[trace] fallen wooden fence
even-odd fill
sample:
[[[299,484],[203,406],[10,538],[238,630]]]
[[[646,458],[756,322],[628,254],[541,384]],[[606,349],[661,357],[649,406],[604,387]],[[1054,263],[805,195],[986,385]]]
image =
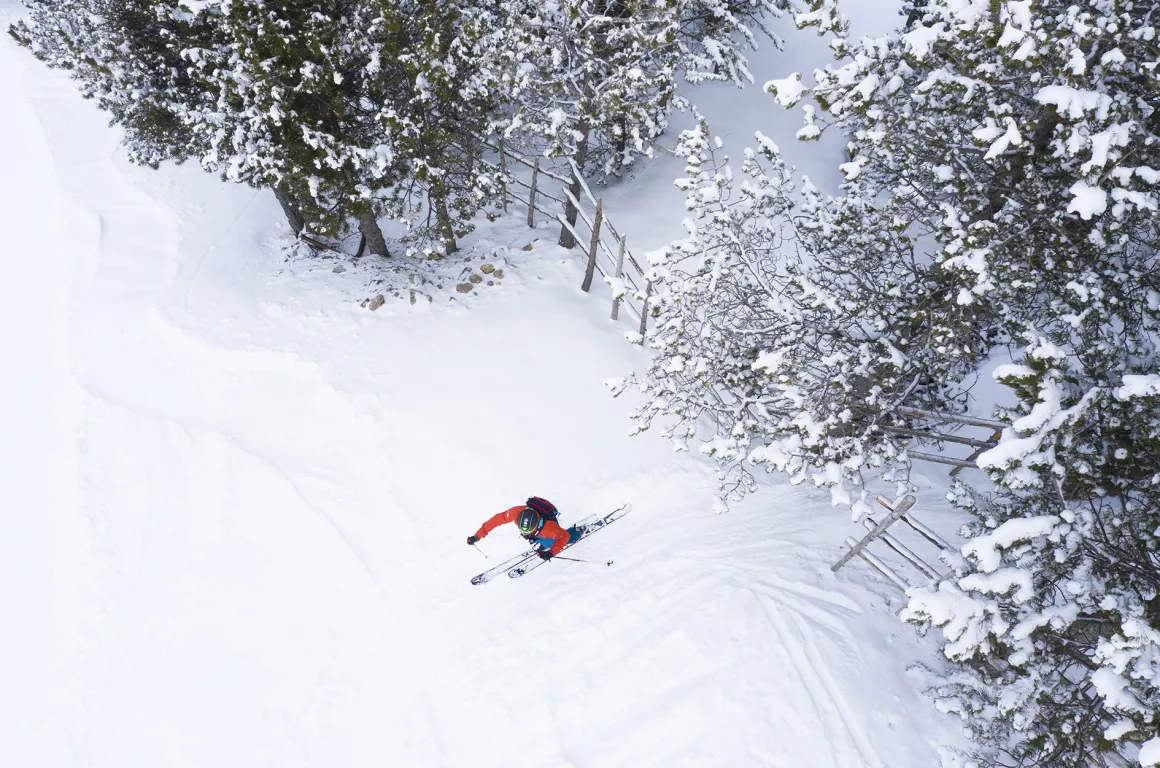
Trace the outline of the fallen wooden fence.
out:
[[[975,450],[965,458],[950,457],[924,452],[907,450],[907,455],[912,459],[951,466],[950,476],[954,477],[964,469],[979,469],[975,460],[986,451],[998,444],[1002,430],[1006,425],[999,421],[955,414],[911,408],[900,408],[894,411],[900,415],[924,420],[932,424],[929,430],[887,426],[883,428],[888,433],[927,440],[938,443],[947,442],[968,446]],[[933,430],[939,426],[948,424],[988,429],[991,433],[988,439],[982,440]]]
[[[917,553],[897,536],[887,530],[897,522],[902,521],[927,542],[941,551],[952,551],[950,544],[924,524],[914,518],[912,509],[916,501],[914,496],[908,495],[893,505],[879,497],[875,500],[888,511],[888,515],[880,521],[867,514],[861,522],[869,531],[860,541],[848,536],[845,542],[848,550],[830,569],[835,573],[855,557],[862,559],[893,585],[905,592],[913,585],[881,559],[869,551],[870,545],[879,540],[922,576],[931,586],[935,586],[950,575],[950,570],[940,574],[940,569]]]

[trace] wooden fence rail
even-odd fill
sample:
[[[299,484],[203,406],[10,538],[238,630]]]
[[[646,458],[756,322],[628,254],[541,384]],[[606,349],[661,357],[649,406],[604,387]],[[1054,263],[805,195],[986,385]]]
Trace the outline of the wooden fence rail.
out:
[[[951,545],[915,518],[912,511],[915,501],[913,496],[908,495],[893,506],[880,497],[875,500],[890,513],[880,521],[868,514],[861,521],[868,532],[860,541],[851,537],[846,540],[847,551],[839,561],[832,566],[832,571],[836,572],[854,557],[859,557],[870,565],[888,581],[904,592],[913,585],[884,562],[870,553],[869,548],[876,541],[880,541],[920,574],[932,588],[953,574],[951,570],[941,573],[939,567],[925,559],[888,529],[896,522],[902,521],[928,543],[940,551],[952,551]]]
[[[863,539],[859,541],[836,563],[832,566],[831,571],[836,572],[854,557],[860,553],[873,541],[880,537],[883,532],[891,525],[904,515],[909,508],[913,506],[916,500],[914,496],[908,495],[893,508],[886,506],[890,511],[890,515],[880,523],[876,525]]]
[[[909,547],[890,533],[884,530],[879,533],[879,539],[921,573],[929,579],[937,579],[939,575],[936,570]],[[868,515],[862,519],[863,525],[872,532],[879,524],[872,516]]]
[[[627,237],[617,229],[604,209],[602,200],[594,195],[574,162],[568,161],[573,178],[559,174],[544,166],[539,156],[531,160],[506,152],[502,145],[495,146],[483,141],[483,146],[499,154],[497,164],[483,158],[476,158],[481,166],[499,174],[503,180],[503,206],[506,211],[509,201],[526,205],[528,227],[534,229],[537,212],[560,223],[580,243],[588,243],[585,274],[581,289],[588,293],[596,272],[614,288],[611,318],[618,321],[621,304],[626,304],[640,320],[639,332],[642,337],[647,329],[648,306],[653,287],[646,277],[646,273],[627,245]],[[558,197],[543,188],[543,178],[562,185]],[[530,182],[509,170],[511,164],[531,170]],[[576,211],[576,224],[568,223],[564,213],[570,203]],[[582,199],[576,199],[569,188],[574,180],[578,181]],[[582,203],[585,199],[591,204],[589,209]],[[581,223],[588,232],[585,238]]]

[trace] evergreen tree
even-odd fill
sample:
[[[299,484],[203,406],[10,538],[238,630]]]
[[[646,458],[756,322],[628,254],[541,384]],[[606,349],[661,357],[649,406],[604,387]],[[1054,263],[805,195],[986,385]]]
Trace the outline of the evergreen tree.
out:
[[[744,45],[756,45],[754,30],[762,31],[778,42],[765,25],[766,18],[780,16],[789,0],[660,0],[559,0],[545,4],[528,0],[503,0],[503,10],[511,59],[516,63],[514,115],[508,129],[550,157],[566,157],[584,172],[591,170],[602,176],[617,173],[632,163],[635,155],[650,153],[653,140],[663,132],[669,112],[681,103],[675,94],[679,72],[693,83],[709,79],[742,82],[750,78],[742,51]],[[559,244],[573,248],[577,210],[569,201]],[[577,177],[568,190],[577,201],[582,189]]]
[[[389,0],[375,0],[377,17],[369,32],[380,61],[374,89],[384,108],[377,121],[391,138],[402,177],[390,191],[388,211],[397,217],[415,221],[423,213],[432,218],[446,254],[456,250],[456,238],[472,229],[473,217],[499,193],[503,182],[497,169],[490,170],[481,161],[485,141],[493,140],[501,122],[498,116],[511,75],[510,61],[501,42],[504,34],[498,15],[485,5],[450,4],[434,0],[420,0],[408,5]]]
[[[86,95],[96,96],[125,130],[134,159],[155,165],[163,160],[195,158],[227,179],[273,189],[296,233],[308,224],[322,234],[337,235],[355,218],[373,253],[388,253],[377,220],[383,214],[410,218],[421,232],[438,231],[446,249],[454,250],[456,234],[469,230],[471,218],[496,192],[498,181],[475,164],[474,147],[493,122],[498,86],[487,56],[496,34],[494,10],[421,1],[398,3],[370,0],[193,1],[169,2],[78,0],[50,3],[36,0],[30,25],[18,24],[11,33],[51,65],[70,69]],[[424,214],[435,218],[433,228],[422,224]]]
[[[831,126],[849,134],[846,182],[838,199],[822,201],[808,184],[796,195],[777,147],[768,141],[746,158],[736,179],[702,128],[682,140],[689,162],[690,237],[654,260],[653,278],[664,288],[650,342],[660,354],[640,384],[652,397],[639,415],[644,427],[661,416],[673,437],[688,445],[708,414],[717,425],[706,447],[736,479],[748,464],[763,464],[833,489],[838,500],[863,487],[869,470],[905,484],[910,450],[937,441],[938,414],[966,409],[981,369],[996,357],[1010,360],[995,373],[1017,402],[996,412],[1009,425],[997,446],[978,459],[996,488],[990,495],[958,483],[951,498],[976,518],[954,573],[935,590],[912,592],[909,619],[944,632],[947,656],[964,667],[937,690],[945,707],[964,716],[981,741],[976,760],[987,765],[1087,766],[1091,759],[1155,742],[1160,694],[1160,348],[1160,195],[1160,88],[1156,21],[1152,6],[1126,0],[961,3],[941,0],[910,4],[906,29],[882,39],[852,44],[830,1],[820,0],[799,20],[837,33],[838,63],[814,75],[818,85],[807,91],[797,74],[766,86],[787,106],[812,96],[800,138],[812,139]],[[744,477],[725,488],[745,490]]]
[[[69,71],[83,96],[96,99],[100,107],[110,114],[112,124],[122,127],[129,159],[155,167],[167,160],[203,159],[211,151],[217,130],[206,132],[194,117],[216,111],[215,93],[189,64],[185,50],[206,50],[220,35],[216,29],[186,7],[194,2],[175,8],[149,0],[30,0],[29,23],[17,22],[9,32],[49,66]],[[274,189],[296,233],[304,226],[299,203],[285,186]]]
[[[156,167],[161,161],[172,160],[182,161],[199,155],[206,143],[180,119],[185,105],[194,104],[203,97],[198,83],[190,76],[170,33],[157,17],[156,3],[149,0],[28,0],[30,22],[18,21],[8,30],[12,36],[46,64],[69,72],[83,96],[94,100],[125,133],[124,143],[132,161]]]
[[[340,235],[349,218],[355,218],[372,251],[387,256],[385,243],[376,220],[383,209],[374,192],[398,178],[390,136],[365,129],[364,115],[377,109],[368,102],[368,69],[373,53],[362,33],[372,22],[366,4],[352,1],[282,0],[275,2],[242,1],[205,4],[193,11],[180,2],[165,9],[172,28],[181,31],[186,46],[182,53],[214,102],[186,113],[186,118],[197,134],[208,138],[209,149],[200,157],[203,165],[230,180],[278,189],[317,232]]]
[[[210,48],[185,51],[218,99],[219,108],[194,116],[201,132],[214,136],[212,149],[203,162],[236,180],[288,189],[314,227],[336,235],[350,216],[357,219],[373,250],[386,254],[376,219],[385,214],[408,221],[424,235],[437,231],[447,252],[455,251],[455,236],[470,229],[470,220],[497,190],[498,181],[473,163],[472,146],[487,128],[497,104],[488,56],[496,16],[488,11],[426,0],[391,2],[384,0],[293,0],[275,3],[240,0],[201,12],[219,16],[213,23],[223,36]],[[173,19],[188,18],[179,7],[173,9]],[[422,223],[433,216],[434,226]]]

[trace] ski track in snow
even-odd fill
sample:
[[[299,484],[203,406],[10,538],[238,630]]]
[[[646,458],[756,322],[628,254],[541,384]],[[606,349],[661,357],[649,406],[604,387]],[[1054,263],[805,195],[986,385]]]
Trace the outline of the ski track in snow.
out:
[[[881,762],[870,745],[864,731],[853,715],[849,703],[837,687],[817,651],[811,630],[800,615],[764,595],[759,595],[771,623],[793,659],[795,667],[801,675],[804,689],[811,691],[816,709],[831,725],[840,725],[842,749],[839,753],[833,733],[827,742],[834,750],[834,765],[881,766]],[[797,634],[791,632],[782,615],[783,611],[789,617]]]
[[[827,568],[848,525],[822,494],[773,484],[730,516],[707,513],[715,485],[712,468],[650,436],[628,439],[624,404],[608,399],[599,381],[638,366],[642,358],[603,318],[608,306],[576,291],[577,263],[548,260],[513,266],[503,289],[470,307],[374,315],[283,270],[276,243],[277,205],[265,194],[223,185],[193,168],[145,171],[126,165],[104,120],[58,73],[46,72],[5,39],[0,46],[0,84],[20,84],[52,158],[28,171],[62,196],[70,218],[69,367],[77,392],[78,508],[62,510],[62,529],[80,542],[55,576],[78,598],[62,635],[40,740],[63,759],[14,761],[21,765],[109,766],[734,766],[903,768],[934,765],[950,728],[938,726],[902,669],[925,648],[883,610],[879,588],[833,578]],[[554,562],[521,579],[471,587],[467,579],[521,546],[502,528],[483,543],[488,561],[462,544],[480,521],[533,492],[549,496],[571,520],[631,501],[634,512],[571,551],[591,563]],[[534,365],[554,372],[547,380],[529,380]]]

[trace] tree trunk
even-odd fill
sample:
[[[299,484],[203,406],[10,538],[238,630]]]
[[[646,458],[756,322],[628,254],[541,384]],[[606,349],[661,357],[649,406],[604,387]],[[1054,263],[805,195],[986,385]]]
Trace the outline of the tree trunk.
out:
[[[578,170],[582,172],[587,158],[590,128],[583,124],[581,127],[582,137],[573,159]],[[562,226],[561,232],[558,242],[559,246],[570,249],[576,246],[576,240],[569,226]],[[568,200],[565,209],[565,217],[571,228],[575,228],[578,216],[578,211],[572,200]],[[574,174],[570,189],[572,199],[579,201],[581,193],[581,182],[580,177]]]
[[[1012,161],[1011,166],[1004,171],[1000,171],[991,181],[991,189],[987,205],[983,210],[983,214],[986,219],[994,219],[1005,205],[1009,193],[1023,181],[1029,163],[1037,162],[1044,156],[1055,129],[1062,121],[1055,107],[1048,105],[1040,109],[1031,143],[1033,152],[1020,155]]]
[[[272,187],[274,193],[285,215],[292,230],[296,236],[300,234],[305,227],[305,219],[300,210],[295,199],[283,185],[277,185]]]
[[[384,237],[373,212],[368,212],[359,216],[358,220],[360,233],[365,240],[370,251],[376,255],[386,258],[390,256]]]
[[[628,142],[628,124],[626,116],[619,116],[615,121],[620,132],[615,141],[615,155],[613,163],[613,167],[618,171],[625,165],[625,154]]]
[[[906,21],[903,28],[908,31],[913,30],[918,22],[920,21],[927,10],[928,0],[916,0],[904,6],[903,10],[906,14]]]
[[[530,187],[530,192],[528,204],[528,213],[527,224],[530,229],[535,227],[535,209],[537,189],[540,164],[540,158],[536,156],[533,168],[533,172]]]
[[[444,251],[447,256],[458,251],[453,225],[444,198],[440,197],[436,197],[435,202],[437,226],[444,239]]]
[[[589,292],[593,281],[600,242],[599,237],[603,215],[602,198],[597,200],[597,204],[592,227],[591,240],[585,276],[581,288],[583,292]]]

